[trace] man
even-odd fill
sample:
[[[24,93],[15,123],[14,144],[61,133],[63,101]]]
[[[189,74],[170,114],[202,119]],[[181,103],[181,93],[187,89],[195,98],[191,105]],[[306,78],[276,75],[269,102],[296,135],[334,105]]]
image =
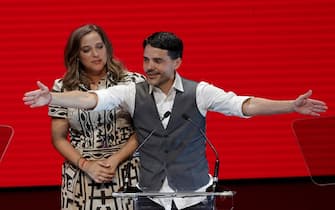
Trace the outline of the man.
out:
[[[177,72],[182,62],[183,45],[182,40],[172,33],[166,32],[156,32],[143,41],[144,54],[143,67],[147,77],[147,82],[122,86],[117,86],[104,90],[87,93],[74,91],[61,94],[55,93],[50,93],[47,87],[38,81],[38,85],[40,89],[26,93],[24,98],[25,104],[31,107],[37,107],[49,104],[98,110],[109,109],[120,106],[129,111],[133,118],[136,131],[141,148],[139,149],[141,162],[139,188],[144,191],[159,191],[163,192],[184,191],[205,191],[212,183],[212,178],[208,173],[208,165],[205,155],[205,149],[206,141],[200,130],[205,130],[205,119],[207,111],[213,111],[228,115],[243,117],[288,113],[295,112],[318,117],[320,113],[326,111],[327,107],[325,103],[318,100],[310,99],[312,92],[308,91],[294,100],[273,100],[255,97],[238,96],[232,92],[227,92],[205,82],[198,83],[181,77]],[[211,209],[206,203],[202,202],[203,198],[176,198],[172,199],[159,199],[147,200],[143,206],[149,205],[156,209],[162,208],[169,209]]]

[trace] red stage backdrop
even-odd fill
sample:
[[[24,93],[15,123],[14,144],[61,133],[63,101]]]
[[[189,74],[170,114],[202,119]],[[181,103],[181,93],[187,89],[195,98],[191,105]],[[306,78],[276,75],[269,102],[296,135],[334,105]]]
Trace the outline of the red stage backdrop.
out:
[[[154,31],[173,31],[184,40],[185,50],[183,62],[180,72],[184,76],[198,81],[205,80],[229,91],[234,90],[237,94],[267,97],[278,99],[292,99],[310,89],[314,91],[313,96],[328,102],[329,110],[324,116],[335,114],[335,79],[334,75],[335,59],[335,0],[234,0],[182,1],[178,0],[160,1],[138,0],[128,1],[97,0],[93,1],[79,0],[72,1],[58,0],[1,0],[0,5],[0,47],[0,66],[1,70],[0,85],[0,124],[12,126],[15,132],[10,145],[0,165],[0,187],[59,185],[62,159],[52,146],[50,136],[50,122],[46,108],[31,109],[23,105],[22,100],[23,93],[36,88],[36,81],[41,80],[51,88],[54,79],[62,76],[64,72],[63,61],[63,50],[67,39],[71,31],[80,25],[88,23],[96,23],[105,29],[113,43],[116,57],[120,58],[130,70],[142,73],[142,39]],[[290,125],[294,119],[307,117],[294,114],[269,117],[257,117],[250,119],[242,119],[209,113],[207,130],[208,137],[216,146],[221,157],[220,179],[269,178],[307,176],[307,171]],[[208,157],[212,170],[214,158],[212,152],[208,149]]]

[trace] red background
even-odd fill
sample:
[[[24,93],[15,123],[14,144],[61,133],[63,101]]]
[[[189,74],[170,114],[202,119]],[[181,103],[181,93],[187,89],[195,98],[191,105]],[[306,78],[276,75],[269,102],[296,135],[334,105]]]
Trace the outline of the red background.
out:
[[[50,120],[47,116],[47,108],[31,109],[23,105],[22,100],[23,93],[36,88],[36,81],[41,80],[50,87],[54,79],[62,76],[64,72],[63,61],[63,51],[67,38],[72,30],[82,24],[95,23],[103,27],[108,34],[114,46],[116,57],[120,58],[130,70],[142,73],[142,39],[155,31],[173,31],[184,40],[185,48],[183,63],[179,71],[182,75],[191,79],[208,81],[228,91],[233,89],[237,94],[284,99],[293,99],[309,89],[313,89],[314,97],[326,101],[330,109],[322,116],[335,115],[335,79],[334,75],[335,59],[335,0],[232,0],[182,1],[178,0],[160,1],[140,0],[107,1],[99,0],[92,1],[36,0],[1,0],[0,5],[0,66],[1,70],[0,85],[0,124],[11,125],[15,131],[14,136],[6,154],[0,164],[0,186],[25,186],[56,185],[60,184],[60,166],[62,159],[52,146],[50,136]],[[209,138],[216,146],[221,158],[220,179],[231,179],[291,177],[307,176],[305,165],[291,128],[293,119],[308,117],[295,114],[247,119],[242,119],[210,113],[208,117],[207,133]],[[208,157],[212,168],[213,154],[208,150]]]

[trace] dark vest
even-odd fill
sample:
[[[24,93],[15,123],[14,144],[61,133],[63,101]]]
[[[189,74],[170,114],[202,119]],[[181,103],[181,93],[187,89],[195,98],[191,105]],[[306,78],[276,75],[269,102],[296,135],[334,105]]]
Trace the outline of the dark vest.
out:
[[[180,191],[188,191],[195,190],[205,185],[209,182],[208,169],[208,164],[205,151],[206,145],[206,140],[201,134],[198,128],[182,117],[184,113],[191,118],[202,130],[205,130],[205,119],[198,110],[196,103],[196,88],[198,83],[188,80],[182,79],[184,92],[177,91],[167,128],[164,129],[159,116],[157,110],[153,95],[149,94],[149,85],[145,82],[136,84],[136,92],[135,107],[133,119],[138,137],[139,143],[142,143],[147,136],[154,130],[153,134],[139,151],[141,165],[140,170],[140,187],[145,191],[156,191],[160,189],[166,176],[169,184],[172,189]]]

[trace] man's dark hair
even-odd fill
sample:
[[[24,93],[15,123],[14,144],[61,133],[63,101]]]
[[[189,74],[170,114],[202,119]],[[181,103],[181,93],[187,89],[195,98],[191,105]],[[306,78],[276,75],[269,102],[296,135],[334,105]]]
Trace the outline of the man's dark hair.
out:
[[[149,45],[155,48],[159,48],[161,49],[168,50],[168,53],[169,57],[173,59],[182,58],[183,50],[183,43],[181,39],[179,38],[174,34],[170,32],[156,32],[147,37],[143,42],[143,48],[144,48],[148,45]]]

